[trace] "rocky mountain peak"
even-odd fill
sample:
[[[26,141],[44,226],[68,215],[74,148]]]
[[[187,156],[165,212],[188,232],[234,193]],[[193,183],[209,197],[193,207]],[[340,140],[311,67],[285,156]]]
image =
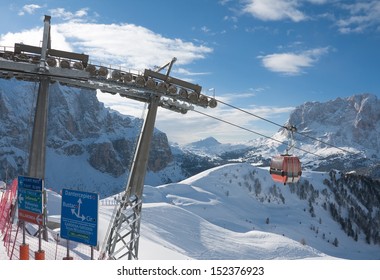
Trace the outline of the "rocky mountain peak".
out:
[[[200,141],[193,142],[185,146],[190,146],[194,148],[204,148],[213,147],[221,144],[221,143],[217,141],[218,140],[213,137],[207,137],[207,138],[199,140]]]
[[[49,90],[49,105],[47,151],[46,175],[52,185],[59,186],[67,184],[67,182],[60,182],[59,178],[71,177],[78,181],[74,185],[85,185],[89,175],[80,173],[84,170],[96,173],[105,180],[109,178],[121,178],[118,183],[125,184],[125,178],[128,174],[137,140],[142,124],[142,119],[122,115],[106,108],[97,100],[96,91],[69,87],[56,83],[51,83]],[[27,172],[29,146],[31,139],[38,84],[14,80],[6,80],[0,79],[0,115],[1,119],[0,130],[2,137],[0,141],[0,174],[2,178],[13,178]],[[169,166],[173,160],[170,147],[166,135],[155,129],[152,141],[152,147],[147,170],[154,172],[160,172]],[[75,175],[70,173],[70,168],[78,165],[81,170],[75,170]]]
[[[367,150],[371,155],[380,152],[380,141],[377,139],[380,131],[380,102],[375,95],[365,94],[352,96],[347,98],[338,98],[334,100],[326,102],[308,102],[296,108],[290,115],[288,123],[296,126],[299,132],[320,139],[325,142],[336,146],[345,147],[353,147],[360,150]],[[310,139],[297,135],[297,140],[309,144],[314,144],[318,147],[324,146]],[[284,131],[281,131],[280,135],[285,135]]]

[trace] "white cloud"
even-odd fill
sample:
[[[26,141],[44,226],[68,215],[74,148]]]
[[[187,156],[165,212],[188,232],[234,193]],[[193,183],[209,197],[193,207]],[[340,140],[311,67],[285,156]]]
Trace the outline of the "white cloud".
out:
[[[24,5],[20,11],[19,11],[18,15],[21,16],[25,15],[25,13],[30,14],[34,14],[34,12],[38,9],[43,8],[39,5],[35,4],[27,4],[29,5]]]
[[[225,5],[232,0],[219,0],[219,4],[224,5]]]
[[[105,107],[108,107],[119,112],[120,113],[124,115],[128,115],[141,118],[146,103],[139,102],[128,98],[123,98],[119,96],[121,95],[112,95],[108,93],[104,93],[99,90],[97,90],[97,97],[100,102],[104,103]]]
[[[223,94],[222,96],[218,96],[216,90],[217,99],[221,101],[222,102],[228,103],[228,104],[236,102],[241,102],[243,98],[244,99],[248,99],[256,96],[257,94],[258,93],[264,90],[265,89],[259,88],[257,89],[252,89],[248,92],[235,93],[231,93]],[[207,93],[205,94],[211,96],[211,94],[207,94]]]
[[[236,23],[238,22],[238,18],[235,16],[224,16],[223,20],[228,21],[230,21]]]
[[[64,20],[78,22],[86,21],[87,20],[86,18],[88,14],[88,8],[83,8],[75,12],[72,12],[68,11],[64,8],[54,8],[56,9],[51,9],[49,10],[50,14],[53,18],[60,18]]]
[[[14,33],[9,32],[5,34],[1,34],[0,39],[0,45],[2,46],[13,47],[15,43],[22,43],[35,46],[41,46],[41,43],[43,35],[43,27],[38,27],[40,28],[35,28]],[[56,26],[52,26],[51,31],[52,42],[53,48],[58,48],[62,50],[69,51],[74,51],[70,43],[68,43],[66,39],[61,33],[57,32]]]
[[[338,27],[339,32],[346,34],[351,33],[362,33],[372,28],[377,31],[380,30],[380,1],[376,0],[358,1],[350,1],[352,3],[346,3],[349,1],[334,0],[241,0],[244,1],[243,12],[248,13],[261,20],[268,21],[276,21],[289,19],[294,22],[298,22],[310,19],[313,17],[305,13],[304,6],[308,4],[315,5],[330,5],[334,10],[336,15],[339,15],[339,18],[330,13],[323,13],[316,16],[319,18],[329,18],[335,21],[335,23]]]
[[[250,14],[259,19],[264,20],[280,20],[289,19],[295,22],[306,20],[307,16],[299,9],[300,1],[296,0],[247,0],[243,11]]]
[[[306,14],[303,8],[307,3],[313,5],[329,5],[333,7],[336,15],[340,15],[338,19],[330,13],[323,13],[318,15],[319,18],[332,18],[337,26],[338,26],[339,32],[347,34],[350,33],[362,33],[372,28],[377,31],[380,30],[380,1],[376,0],[360,1],[353,1],[350,3],[345,3],[349,1],[331,0],[243,0],[244,2],[243,12],[248,13],[261,20],[268,21],[276,21],[289,19],[295,22],[307,20],[313,17]]]
[[[275,72],[281,73],[287,75],[298,75],[302,73],[304,68],[312,67],[318,60],[321,56],[329,51],[328,47],[323,48],[318,48],[298,53],[277,53],[258,57],[262,60],[263,66],[269,70]]]
[[[361,33],[373,27],[375,30],[379,30],[380,24],[380,2],[377,0],[371,0],[373,1],[359,2],[352,4],[344,4],[340,5],[341,8],[349,12],[349,15],[345,16],[337,21],[338,28],[341,33]]]
[[[188,76],[196,76],[205,75],[209,75],[212,73],[208,72],[192,72],[186,69],[182,68],[177,68],[175,72],[179,74],[185,75]]]
[[[168,62],[174,57],[177,57],[176,65],[181,66],[189,64],[196,60],[204,58],[213,51],[211,48],[174,38],[167,38],[144,27],[131,24],[103,24],[80,22],[79,19],[83,17],[87,12],[85,8],[74,13],[68,12],[63,9],[55,9],[55,15],[65,19],[70,19],[70,22],[56,24],[52,24],[51,36],[53,48],[68,51],[82,52],[88,54],[92,63],[100,63],[117,67],[121,66],[128,69],[139,70],[146,68],[152,68],[156,65],[163,65]],[[22,43],[39,46],[42,39],[42,27],[15,33],[8,33],[0,37],[0,45],[7,46],[12,46],[16,43]],[[184,75],[191,73],[180,69]]]
[[[309,2],[313,4],[324,4],[328,3],[329,0],[306,0]]]
[[[279,107],[261,106],[256,106],[252,108],[252,113],[264,118],[275,118],[277,115],[282,114],[288,114],[296,108],[292,107]]]
[[[190,42],[186,42],[180,39],[173,39],[164,37],[146,28],[132,24],[109,24],[83,23],[70,23],[57,24],[57,30],[61,34],[78,50],[90,55],[90,59],[116,66],[121,65],[125,67],[134,69],[151,68],[157,65],[162,65],[170,61],[173,57],[177,58],[176,65],[187,65],[195,60],[204,58],[208,53],[213,52],[211,48],[200,45],[200,47]]]
[[[206,26],[202,26],[201,29],[202,32],[206,33],[210,32],[210,29]]]

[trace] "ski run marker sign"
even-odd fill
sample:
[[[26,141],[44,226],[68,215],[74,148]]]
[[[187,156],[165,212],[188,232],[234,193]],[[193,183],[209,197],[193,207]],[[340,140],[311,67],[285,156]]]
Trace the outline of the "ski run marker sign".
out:
[[[86,244],[92,246],[97,246],[98,242],[98,209],[99,195],[95,193],[66,189],[62,189],[61,219],[61,225],[60,232],[62,238]]]

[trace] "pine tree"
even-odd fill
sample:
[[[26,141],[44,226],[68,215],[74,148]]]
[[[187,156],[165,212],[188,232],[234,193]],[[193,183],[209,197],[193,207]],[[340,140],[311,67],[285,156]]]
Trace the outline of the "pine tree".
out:
[[[338,243],[339,243],[337,238],[335,238],[332,244],[336,247],[338,247]]]

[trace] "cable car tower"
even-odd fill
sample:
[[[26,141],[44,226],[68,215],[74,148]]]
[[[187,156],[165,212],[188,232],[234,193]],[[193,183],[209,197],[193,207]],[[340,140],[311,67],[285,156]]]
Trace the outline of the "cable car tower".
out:
[[[45,16],[42,47],[38,47],[22,44],[15,44],[14,51],[0,50],[0,78],[14,78],[22,80],[39,82],[39,87],[30,153],[28,175],[32,177],[45,178],[45,170],[46,132],[47,127],[49,83],[56,82],[75,87],[99,90],[115,95],[143,102],[148,104],[148,109],[138,141],[126,187],[112,218],[100,254],[100,259],[137,259],[139,242],[143,189],[150,148],[158,106],[167,109],[184,114],[196,106],[214,108],[218,105],[215,99],[202,94],[200,86],[170,76],[170,72],[176,58],[156,70],[145,69],[143,73],[119,70],[90,64],[88,55],[57,50],[51,48],[50,32],[50,16]],[[165,75],[159,72],[167,68]]]

